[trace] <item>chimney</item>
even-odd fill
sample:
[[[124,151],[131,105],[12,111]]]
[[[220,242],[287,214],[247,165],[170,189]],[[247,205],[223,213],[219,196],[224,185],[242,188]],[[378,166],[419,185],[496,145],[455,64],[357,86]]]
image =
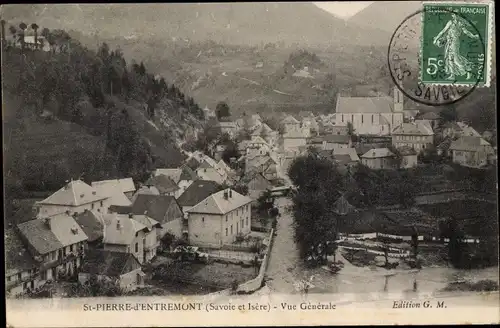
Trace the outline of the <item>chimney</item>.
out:
[[[223,196],[225,200],[228,200],[228,192],[229,191],[225,190]]]
[[[131,220],[133,217],[133,213],[129,213],[128,216]]]
[[[44,221],[45,225],[50,229],[51,229],[51,219],[49,218],[45,218]]]
[[[394,112],[403,112],[404,102],[404,97],[402,93],[397,86],[394,86]]]
[[[232,198],[232,189],[229,189],[229,198]]]

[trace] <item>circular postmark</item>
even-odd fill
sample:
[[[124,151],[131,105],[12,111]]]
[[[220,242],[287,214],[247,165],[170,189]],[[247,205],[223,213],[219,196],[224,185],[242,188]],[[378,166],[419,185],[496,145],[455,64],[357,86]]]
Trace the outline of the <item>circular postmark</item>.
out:
[[[429,24],[433,27],[439,24],[422,19],[429,10],[425,8],[408,16],[396,29],[391,37],[388,49],[387,58],[390,75],[397,88],[407,97],[418,103],[431,106],[441,106],[453,104],[470,95],[481,82],[486,62],[486,47],[483,37],[475,25],[466,17],[458,12],[445,7],[439,8],[442,13],[449,14],[446,18],[453,17],[447,21],[440,22],[443,27],[439,33],[431,38],[423,36],[423,24]],[[467,40],[454,34],[443,35],[453,24],[467,25],[467,34],[473,41]],[[453,75],[456,66],[466,78],[465,82]],[[468,42],[465,47],[467,52],[464,56],[459,53],[462,42]],[[437,55],[431,57],[425,50],[432,46]],[[436,19],[443,20],[438,12]],[[442,49],[437,53],[436,49]],[[459,20],[459,24],[454,22]],[[464,63],[469,65],[460,65]]]

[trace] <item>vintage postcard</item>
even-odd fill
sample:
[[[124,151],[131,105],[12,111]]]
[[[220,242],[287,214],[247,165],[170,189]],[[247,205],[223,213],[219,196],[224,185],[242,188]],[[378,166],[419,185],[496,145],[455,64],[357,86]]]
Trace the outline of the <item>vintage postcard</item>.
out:
[[[499,254],[497,153],[496,76],[493,1],[260,2],[113,4],[13,4],[0,6],[1,25],[6,325],[10,327],[261,326],[499,323]]]

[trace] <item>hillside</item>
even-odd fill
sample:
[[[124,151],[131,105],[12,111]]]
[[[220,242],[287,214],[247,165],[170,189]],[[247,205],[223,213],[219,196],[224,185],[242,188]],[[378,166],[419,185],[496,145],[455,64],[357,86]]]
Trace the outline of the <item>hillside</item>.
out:
[[[119,36],[139,39],[156,35],[163,38],[186,38],[193,41],[211,40],[228,44],[256,44],[281,41],[286,44],[300,43],[302,45],[344,45],[348,44],[363,45],[379,44],[387,38],[386,32],[347,23],[310,3],[214,3],[178,4],[150,4],[146,5],[128,4],[78,5],[4,5],[2,16],[6,19],[37,21],[42,25],[52,28],[76,29],[90,35],[97,33],[103,36]]]
[[[422,8],[422,3],[419,1],[376,1],[347,20],[349,23],[354,24],[368,28],[376,28],[392,34],[403,21],[406,17],[416,12]],[[387,43],[390,41],[387,38]]]
[[[185,159],[178,148],[180,144],[191,137],[203,124],[203,112],[193,99],[184,95],[174,84],[168,85],[164,79],[152,75],[141,65],[134,63],[129,66],[118,50],[114,51],[104,44],[97,54],[84,47],[76,40],[64,37],[54,44],[51,52],[12,47],[9,41],[2,54],[2,72],[4,149],[6,174],[6,188],[11,192],[10,197],[20,190],[38,192],[54,190],[67,180],[81,178],[87,181],[110,178],[132,177],[140,183],[154,167],[176,167]]]

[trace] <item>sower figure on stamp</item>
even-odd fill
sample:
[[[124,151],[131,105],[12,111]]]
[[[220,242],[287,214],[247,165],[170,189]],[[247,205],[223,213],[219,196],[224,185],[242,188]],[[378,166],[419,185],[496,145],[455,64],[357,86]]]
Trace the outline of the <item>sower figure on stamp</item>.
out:
[[[445,73],[450,75],[446,78],[451,81],[457,76],[461,76],[466,75],[468,80],[471,78],[472,64],[468,59],[460,54],[460,38],[463,33],[473,39],[479,39],[479,35],[473,33],[467,29],[469,23],[455,14],[452,14],[452,18],[438,34],[434,37],[433,42],[436,46],[441,47],[444,45],[444,59]]]

